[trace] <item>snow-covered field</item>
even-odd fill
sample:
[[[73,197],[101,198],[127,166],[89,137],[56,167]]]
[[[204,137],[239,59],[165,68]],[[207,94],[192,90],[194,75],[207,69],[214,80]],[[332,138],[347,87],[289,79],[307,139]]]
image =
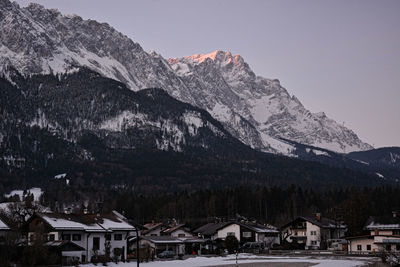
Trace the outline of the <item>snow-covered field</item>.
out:
[[[336,259],[327,257],[298,257],[276,256],[258,256],[247,254],[240,254],[238,258],[238,266],[285,266],[284,263],[291,266],[296,266],[297,262],[299,266],[303,266],[334,267],[336,266],[345,267],[366,266],[372,262],[379,261],[375,258],[365,258],[345,257]],[[224,265],[229,265],[236,266],[235,255],[230,255],[225,257],[196,257],[183,260],[172,260],[148,262],[140,263],[140,266],[147,267],[165,267],[169,266],[184,267],[219,266]],[[135,267],[137,262],[131,262],[129,263],[109,263],[108,266],[119,267]],[[95,265],[89,264],[84,266],[86,267],[93,266]]]

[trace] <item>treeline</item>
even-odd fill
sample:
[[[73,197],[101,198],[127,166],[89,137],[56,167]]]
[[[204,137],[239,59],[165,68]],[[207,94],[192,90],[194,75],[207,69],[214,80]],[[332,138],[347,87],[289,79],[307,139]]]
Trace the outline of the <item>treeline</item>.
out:
[[[139,223],[145,223],[153,220],[158,221],[174,218],[182,222],[186,222],[192,228],[217,218],[224,219],[234,218],[237,214],[263,222],[279,226],[299,216],[313,216],[317,212],[321,212],[325,216],[333,219],[342,220],[348,225],[350,235],[362,234],[364,224],[369,216],[391,215],[392,211],[400,206],[400,188],[386,187],[334,189],[321,192],[294,186],[285,188],[277,187],[260,187],[256,188],[240,187],[232,189],[210,190],[199,191],[194,193],[180,192],[169,194],[143,196],[136,194],[126,193],[117,195],[114,201],[115,208]]]

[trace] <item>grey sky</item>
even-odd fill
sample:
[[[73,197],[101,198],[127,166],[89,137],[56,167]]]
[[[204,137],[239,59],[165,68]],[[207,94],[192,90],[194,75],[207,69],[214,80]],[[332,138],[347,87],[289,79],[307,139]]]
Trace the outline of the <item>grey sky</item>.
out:
[[[333,0],[329,1],[307,0],[278,0],[270,1],[244,0],[240,1],[228,0],[168,0],[145,0],[141,1],[127,0],[17,0],[23,6],[30,2],[40,3],[49,8],[57,8],[63,13],[75,13],[86,19],[89,18],[108,23],[140,44],[146,50],[153,49],[166,58],[209,52],[218,49],[242,55],[257,74],[269,78],[278,78],[291,94],[296,95],[305,106],[313,112],[323,111],[330,117],[354,130],[361,139],[377,147],[386,146],[400,146],[400,27],[400,1],[379,0],[373,1]]]

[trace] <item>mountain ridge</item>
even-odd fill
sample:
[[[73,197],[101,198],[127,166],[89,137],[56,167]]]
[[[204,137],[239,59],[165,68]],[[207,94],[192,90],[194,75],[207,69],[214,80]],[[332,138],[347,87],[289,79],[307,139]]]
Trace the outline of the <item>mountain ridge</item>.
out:
[[[362,142],[355,133],[326,117],[314,114],[305,109],[298,99],[290,95],[277,79],[268,79],[256,75],[240,55],[232,56],[231,52],[215,51],[207,56],[199,55],[168,61],[155,52],[146,53],[140,45],[105,23],[100,23],[93,20],[84,20],[78,16],[63,16],[59,11],[46,9],[41,5],[33,4],[23,8],[7,0],[1,0],[0,26],[3,30],[0,34],[0,71],[4,71],[8,65],[14,67],[20,72],[29,75],[33,73],[49,74],[54,73],[67,73],[81,66],[87,67],[106,77],[120,81],[135,91],[142,89],[155,87],[164,89],[173,97],[208,111],[219,120],[231,134],[245,144],[262,151],[293,156],[296,148],[286,142],[282,141],[282,137],[301,143],[318,146],[342,153],[370,149],[369,145]],[[216,64],[212,57],[219,60],[220,64]]]
[[[105,77],[87,68],[80,68],[74,72],[62,75],[44,74],[19,76],[17,71],[9,70],[10,76],[14,83],[0,77],[0,156],[0,175],[3,188],[11,188],[19,184],[42,185],[46,188],[52,185],[53,176],[62,172],[68,173],[71,185],[133,187],[145,193],[230,187],[249,184],[258,185],[288,185],[297,181],[306,187],[320,187],[350,185],[371,185],[392,184],[392,181],[383,181],[373,176],[361,172],[256,151],[232,137],[228,131],[206,111],[173,98],[163,89],[151,88],[135,92],[127,88],[125,84]]]

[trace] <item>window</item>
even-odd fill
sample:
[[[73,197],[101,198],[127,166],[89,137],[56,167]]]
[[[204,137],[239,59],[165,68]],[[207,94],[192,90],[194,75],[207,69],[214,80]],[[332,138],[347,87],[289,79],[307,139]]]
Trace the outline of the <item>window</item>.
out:
[[[152,234],[149,236],[157,236],[157,234]]]
[[[71,240],[71,235],[69,234],[63,234],[62,236],[62,240],[69,241]]]
[[[400,235],[400,230],[393,230],[392,234],[395,235]]]
[[[72,236],[72,240],[75,241],[81,241],[81,234],[73,234]]]
[[[311,245],[317,245],[317,241],[313,240],[312,242],[311,240]]]
[[[362,250],[362,245],[357,245],[357,250],[360,251]]]
[[[122,234],[114,234],[114,240],[122,240]]]
[[[228,231],[227,236],[235,236],[235,232],[229,232]]]
[[[317,234],[316,231],[311,231],[311,235],[316,235]]]
[[[111,234],[105,234],[105,239],[108,241],[112,240],[111,239]]]
[[[244,238],[251,238],[251,232],[243,232],[242,235]]]
[[[93,237],[93,250],[97,251],[98,249],[99,251],[100,245],[100,238],[98,237]]]
[[[185,237],[185,234],[184,233],[180,233],[179,235],[178,233],[178,237]]]
[[[391,245],[389,244],[390,245],[386,245],[386,249],[387,251],[391,251]]]
[[[49,234],[48,237],[48,241],[54,241],[55,239],[55,234]]]
[[[371,245],[367,245],[366,247],[368,251],[371,251]]]

